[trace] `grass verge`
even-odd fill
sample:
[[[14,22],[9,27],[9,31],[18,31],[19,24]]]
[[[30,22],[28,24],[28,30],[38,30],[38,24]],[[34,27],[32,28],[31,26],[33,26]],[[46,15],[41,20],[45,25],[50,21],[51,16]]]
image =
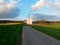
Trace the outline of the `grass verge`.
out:
[[[18,38],[20,34],[21,36],[23,25],[24,24],[15,24],[13,25],[0,25],[0,45],[16,45],[17,40],[17,36]]]
[[[60,40],[60,29],[53,28],[51,27],[39,26],[31,26],[34,28],[38,30],[39,31],[44,33],[57,39]]]

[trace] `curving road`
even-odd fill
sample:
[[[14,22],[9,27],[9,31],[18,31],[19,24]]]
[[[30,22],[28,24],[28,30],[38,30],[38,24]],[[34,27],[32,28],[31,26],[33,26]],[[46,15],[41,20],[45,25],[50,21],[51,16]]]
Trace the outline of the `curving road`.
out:
[[[23,28],[22,41],[22,45],[60,45],[60,41],[57,40],[53,38],[42,33],[34,29],[29,26],[24,26]]]

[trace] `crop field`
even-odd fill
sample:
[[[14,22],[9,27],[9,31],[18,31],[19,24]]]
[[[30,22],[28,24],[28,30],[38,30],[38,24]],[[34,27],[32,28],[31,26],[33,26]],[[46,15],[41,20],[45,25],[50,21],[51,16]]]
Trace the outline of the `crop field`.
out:
[[[52,24],[43,24],[33,25],[32,27],[38,30],[39,31],[44,33],[56,39],[60,40],[60,23],[56,23]]]
[[[0,45],[16,45],[17,39],[20,35],[21,36],[23,25],[24,24],[15,24],[13,25],[0,25]]]

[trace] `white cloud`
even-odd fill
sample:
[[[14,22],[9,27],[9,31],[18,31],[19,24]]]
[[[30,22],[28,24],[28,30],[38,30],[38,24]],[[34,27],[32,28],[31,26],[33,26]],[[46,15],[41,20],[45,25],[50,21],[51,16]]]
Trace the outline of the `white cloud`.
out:
[[[57,3],[53,3],[55,4],[53,5],[60,6],[60,2],[55,2]]]
[[[4,2],[4,0],[0,0],[0,3]]]
[[[7,3],[6,4],[5,0],[0,0],[0,15],[3,13],[7,13],[8,10],[10,12],[11,9],[14,8],[17,3],[17,1],[15,0],[11,0]]]
[[[53,9],[54,9],[55,13],[54,14],[59,17],[60,17],[60,2],[56,1],[58,2],[56,2],[53,4],[49,6]]]
[[[31,8],[32,11],[36,11],[37,9],[41,9],[41,7],[46,7],[50,9],[51,9],[52,13],[49,11],[45,13],[50,13],[57,16],[60,16],[60,1],[58,0],[54,0],[53,4],[52,2],[51,4],[52,0],[39,0],[39,1],[32,5]],[[47,10],[47,9],[46,8],[46,10]],[[53,10],[52,11],[52,9],[53,9]]]
[[[44,5],[45,1],[44,3],[44,0],[39,0],[37,3],[32,5],[31,8],[33,10],[34,10]]]
[[[18,5],[18,1],[21,1],[19,0],[11,0],[7,1],[3,0],[0,0],[0,19],[5,19],[5,18],[9,20],[8,18],[14,18],[18,16],[20,11],[20,9],[16,6]]]
[[[59,6],[60,6],[60,2],[57,0],[55,0],[51,5],[52,0],[40,0],[38,1],[34,4],[31,6],[31,10],[35,10],[39,8],[44,6],[48,7]]]

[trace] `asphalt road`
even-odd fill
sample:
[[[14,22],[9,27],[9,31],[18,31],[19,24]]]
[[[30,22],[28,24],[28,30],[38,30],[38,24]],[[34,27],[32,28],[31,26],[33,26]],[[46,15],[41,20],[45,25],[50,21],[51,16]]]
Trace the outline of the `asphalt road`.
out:
[[[60,45],[60,41],[53,38],[42,33],[34,29],[29,26],[24,26],[23,28],[22,41],[22,45]]]

